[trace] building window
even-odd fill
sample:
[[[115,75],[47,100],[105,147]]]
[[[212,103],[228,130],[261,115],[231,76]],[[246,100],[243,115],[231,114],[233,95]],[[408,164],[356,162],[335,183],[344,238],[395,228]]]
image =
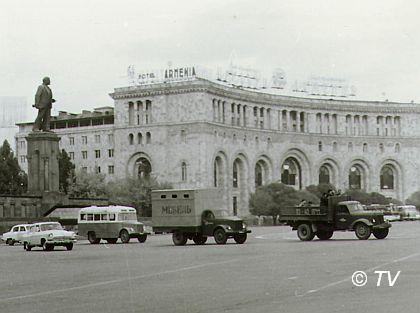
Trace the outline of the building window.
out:
[[[282,183],[290,186],[294,186],[296,188],[301,189],[302,185],[301,180],[302,180],[301,173],[301,169],[300,165],[296,159],[292,157],[290,157],[286,159],[282,165],[281,170],[281,181]]]
[[[380,153],[383,153],[384,151],[384,144],[382,143],[379,144],[379,149]]]
[[[88,155],[87,151],[82,151],[82,159],[87,159]]]
[[[186,130],[181,130],[181,135],[180,133],[181,139],[181,143],[187,143],[187,139]],[[217,132],[216,133],[217,135]]]
[[[233,165],[233,188],[238,188],[238,165],[236,161],[235,161]]]
[[[82,172],[87,173],[87,167],[82,167]]]
[[[390,165],[386,165],[381,169],[380,176],[380,188],[383,189],[388,189],[393,190],[394,188],[394,173],[393,169]]]
[[[101,142],[100,138],[101,139],[100,135],[95,135],[95,143],[100,143]]]
[[[399,153],[401,149],[400,145],[401,144],[397,143],[395,145],[395,153]]]
[[[143,143],[143,137],[141,133],[138,133],[137,136],[137,143],[140,145],[144,144]]]
[[[95,150],[95,158],[100,158],[101,157],[101,153],[100,152],[102,151],[98,150]]]
[[[74,160],[74,152],[69,152],[69,158],[72,160]]]
[[[82,144],[85,144],[86,145],[88,141],[87,138],[87,136],[82,136]]]
[[[150,144],[151,142],[151,133],[150,132],[146,132],[146,144]]]
[[[353,146],[352,142],[349,142],[348,145],[348,152],[352,152],[353,150]]]
[[[74,145],[74,137],[69,137],[69,145]]]
[[[338,146],[337,142],[333,142],[333,152],[337,152],[338,150]]]
[[[362,181],[362,174],[360,168],[357,166],[353,166],[350,168],[349,177],[349,185],[350,189],[361,189],[362,185],[361,183]]]
[[[114,142],[114,135],[112,134],[108,134],[108,143],[109,143],[113,144]]]
[[[97,174],[101,173],[101,167],[100,166],[96,166],[95,169],[95,173]]]
[[[21,163],[25,163],[26,157],[24,156],[20,156],[20,159]]]
[[[114,149],[109,149],[108,152],[109,159],[110,158],[114,157]]]
[[[318,151],[322,151],[322,143],[320,140],[318,143]]]
[[[108,166],[108,174],[114,174],[114,167],[115,166],[112,165]]]
[[[319,174],[319,184],[329,184],[330,182],[330,172],[327,166],[324,165],[320,167]]]
[[[129,136],[129,144],[132,145],[134,144],[134,135],[130,133]]]
[[[181,169],[181,179],[183,182],[187,181],[187,166],[185,162],[182,162]]]
[[[367,143],[363,143],[363,152],[368,152],[368,144]]]

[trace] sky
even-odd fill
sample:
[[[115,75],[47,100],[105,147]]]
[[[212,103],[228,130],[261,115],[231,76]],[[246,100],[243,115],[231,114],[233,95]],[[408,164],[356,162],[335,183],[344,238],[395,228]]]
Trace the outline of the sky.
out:
[[[16,0],[12,1],[0,0],[0,96],[25,96],[32,105],[36,89],[45,75],[51,76],[51,86],[56,100],[55,109],[77,113],[84,109],[113,105],[113,101],[108,95],[116,87],[126,85],[127,66],[134,65],[137,70],[167,68],[168,62],[181,66],[204,66],[211,69],[228,66],[232,53],[236,54],[235,63],[241,66],[265,70],[279,68],[284,69],[287,81],[304,80],[313,75],[345,79],[356,87],[358,99],[420,102],[420,36],[419,1],[373,0],[332,1],[328,0],[268,0],[264,1],[234,0],[180,0],[174,1],[152,0],[122,0],[118,1],[96,0]],[[33,116],[36,109],[30,109]]]

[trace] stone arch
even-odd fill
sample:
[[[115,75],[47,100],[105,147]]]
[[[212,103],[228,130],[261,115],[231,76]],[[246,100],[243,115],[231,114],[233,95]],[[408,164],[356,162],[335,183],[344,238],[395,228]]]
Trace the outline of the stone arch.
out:
[[[232,159],[231,163],[232,165],[231,169],[232,187],[232,199],[233,215],[245,215],[247,211],[248,204],[249,190],[249,165],[248,158],[244,152],[238,152]]]
[[[272,181],[272,170],[273,168],[271,159],[268,156],[264,155],[260,155],[260,156],[256,158],[256,160],[254,168],[254,175],[255,187],[260,187],[258,186],[264,185]]]
[[[143,152],[138,152],[134,154],[129,158],[126,168],[126,175],[132,177],[138,177],[139,173],[139,171],[142,172],[146,171],[147,172],[149,177],[153,174],[153,163],[149,155]]]
[[[228,164],[227,157],[225,152],[221,150],[219,150],[214,156],[212,159],[213,160],[212,165],[212,179],[213,177],[212,184],[213,186],[219,188],[227,189],[229,180],[228,177]]]
[[[362,158],[357,158],[352,160],[346,168],[345,174],[347,178],[347,184],[346,184],[349,189],[359,189],[367,191],[371,189],[370,186],[370,171],[371,167],[367,161]]]
[[[287,151],[284,155],[280,162],[280,177],[287,168],[284,168],[285,163],[288,158],[291,158],[292,162],[294,159],[296,163],[295,165],[298,165],[298,172],[294,174],[299,174],[299,176],[294,186],[299,189],[303,189],[303,187],[310,185],[312,180],[312,176],[311,163],[308,157],[303,151],[299,149],[294,148]]]
[[[321,166],[322,168],[323,166],[328,170],[329,174],[329,183],[333,185],[337,188],[339,188],[340,182],[340,171],[339,162],[334,158],[330,156],[325,158],[320,161],[317,167],[318,171],[318,183],[320,183]]]
[[[401,164],[397,161],[393,159],[385,159],[380,162],[378,169],[377,167],[377,171],[379,174],[379,187],[380,191],[384,193],[399,199],[403,199],[402,191],[404,190],[403,181],[404,183],[403,170]],[[381,188],[384,187],[383,183],[388,183],[384,179],[383,175],[386,168],[392,171],[392,175],[393,177],[392,182],[393,186],[386,185],[386,188]]]

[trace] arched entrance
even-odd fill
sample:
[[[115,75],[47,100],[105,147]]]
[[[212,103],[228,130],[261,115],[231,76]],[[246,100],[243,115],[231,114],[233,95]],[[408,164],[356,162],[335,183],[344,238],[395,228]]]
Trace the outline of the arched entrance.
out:
[[[149,160],[143,157],[141,157],[136,160],[135,165],[137,176],[137,177],[147,179],[149,179],[152,171],[152,168],[150,163]]]
[[[302,189],[302,184],[301,167],[297,159],[293,157],[288,157],[283,163],[281,167],[281,182],[286,185],[293,187],[297,189]]]

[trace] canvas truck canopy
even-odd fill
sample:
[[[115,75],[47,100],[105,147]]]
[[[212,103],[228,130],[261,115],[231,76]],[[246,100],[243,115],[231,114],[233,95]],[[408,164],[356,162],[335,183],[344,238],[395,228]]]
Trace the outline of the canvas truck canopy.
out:
[[[220,196],[220,191],[215,188],[213,189],[185,189],[163,190],[158,190],[152,191],[152,217],[153,227],[196,227],[201,225],[202,213],[207,210],[215,211],[218,210],[226,209],[226,206],[223,200]]]

